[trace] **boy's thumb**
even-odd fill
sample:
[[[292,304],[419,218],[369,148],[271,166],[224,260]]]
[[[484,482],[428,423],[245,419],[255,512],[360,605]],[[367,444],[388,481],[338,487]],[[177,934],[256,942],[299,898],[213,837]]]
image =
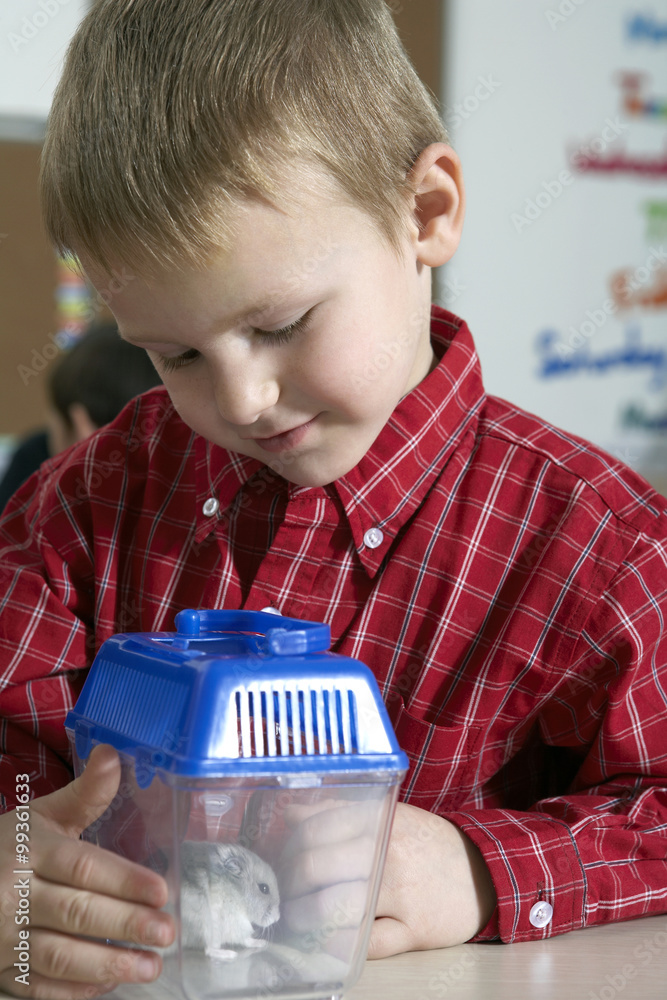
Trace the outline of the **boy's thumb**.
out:
[[[57,824],[68,836],[77,837],[107,809],[117,793],[121,774],[120,760],[115,749],[107,745],[98,745],[92,750],[85,769],[81,775],[64,787],[38,800],[34,804],[44,816]]]

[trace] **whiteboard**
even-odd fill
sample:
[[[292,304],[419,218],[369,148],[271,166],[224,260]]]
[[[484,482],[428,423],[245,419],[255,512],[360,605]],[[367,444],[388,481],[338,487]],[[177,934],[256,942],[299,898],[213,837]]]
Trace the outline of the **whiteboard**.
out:
[[[468,321],[478,346],[487,390],[602,446],[664,488],[667,481],[667,1],[638,4],[625,0],[515,0],[510,4],[489,0],[450,0],[444,40],[444,119],[464,167],[468,204],[463,240],[440,285],[440,302]]]

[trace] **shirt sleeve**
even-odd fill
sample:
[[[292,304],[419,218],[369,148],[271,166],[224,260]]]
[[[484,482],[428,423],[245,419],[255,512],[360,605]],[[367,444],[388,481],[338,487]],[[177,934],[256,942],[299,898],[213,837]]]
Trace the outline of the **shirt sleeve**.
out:
[[[457,811],[445,815],[479,847],[490,870],[499,902],[492,919],[474,940],[518,941],[546,937],[590,925],[634,918],[667,911],[667,639],[664,628],[667,611],[667,523],[663,513],[654,537],[640,534],[628,558],[624,560],[582,630],[570,663],[557,666],[551,695],[540,712],[539,724],[543,742],[577,756],[581,763],[562,794],[539,801],[526,811],[497,808]],[[548,903],[553,913],[543,926],[545,907],[536,915],[536,903]]]
[[[84,520],[82,496],[65,496],[59,486],[59,468],[68,458],[51,461],[18,490],[0,518],[0,811],[15,806],[16,773],[29,773],[31,793],[36,796],[48,793],[71,779],[70,752],[63,724],[64,715],[74,703],[94,653],[93,616],[94,586],[90,545],[84,527],[76,519]]]

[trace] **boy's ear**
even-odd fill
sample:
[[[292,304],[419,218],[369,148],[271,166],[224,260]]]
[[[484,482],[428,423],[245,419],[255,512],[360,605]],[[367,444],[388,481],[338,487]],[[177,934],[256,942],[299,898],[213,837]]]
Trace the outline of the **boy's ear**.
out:
[[[465,194],[460,160],[454,150],[447,144],[435,143],[425,148],[414,164],[409,178],[414,195],[414,220],[419,231],[415,234],[417,260],[428,267],[438,267],[448,261],[457,249],[460,239],[465,209]]]
[[[73,403],[68,408],[68,412],[72,425],[74,436],[74,440],[77,442],[85,439],[98,429],[90,416],[88,409],[82,403]]]

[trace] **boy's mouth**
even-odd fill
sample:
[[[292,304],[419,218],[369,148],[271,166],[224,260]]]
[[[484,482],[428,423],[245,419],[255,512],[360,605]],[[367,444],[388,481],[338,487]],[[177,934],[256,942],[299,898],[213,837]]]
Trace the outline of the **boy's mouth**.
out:
[[[303,440],[308,431],[313,424],[316,418],[313,418],[307,422],[289,430],[266,438],[253,438],[254,443],[258,444],[264,451],[275,453],[296,448]]]

